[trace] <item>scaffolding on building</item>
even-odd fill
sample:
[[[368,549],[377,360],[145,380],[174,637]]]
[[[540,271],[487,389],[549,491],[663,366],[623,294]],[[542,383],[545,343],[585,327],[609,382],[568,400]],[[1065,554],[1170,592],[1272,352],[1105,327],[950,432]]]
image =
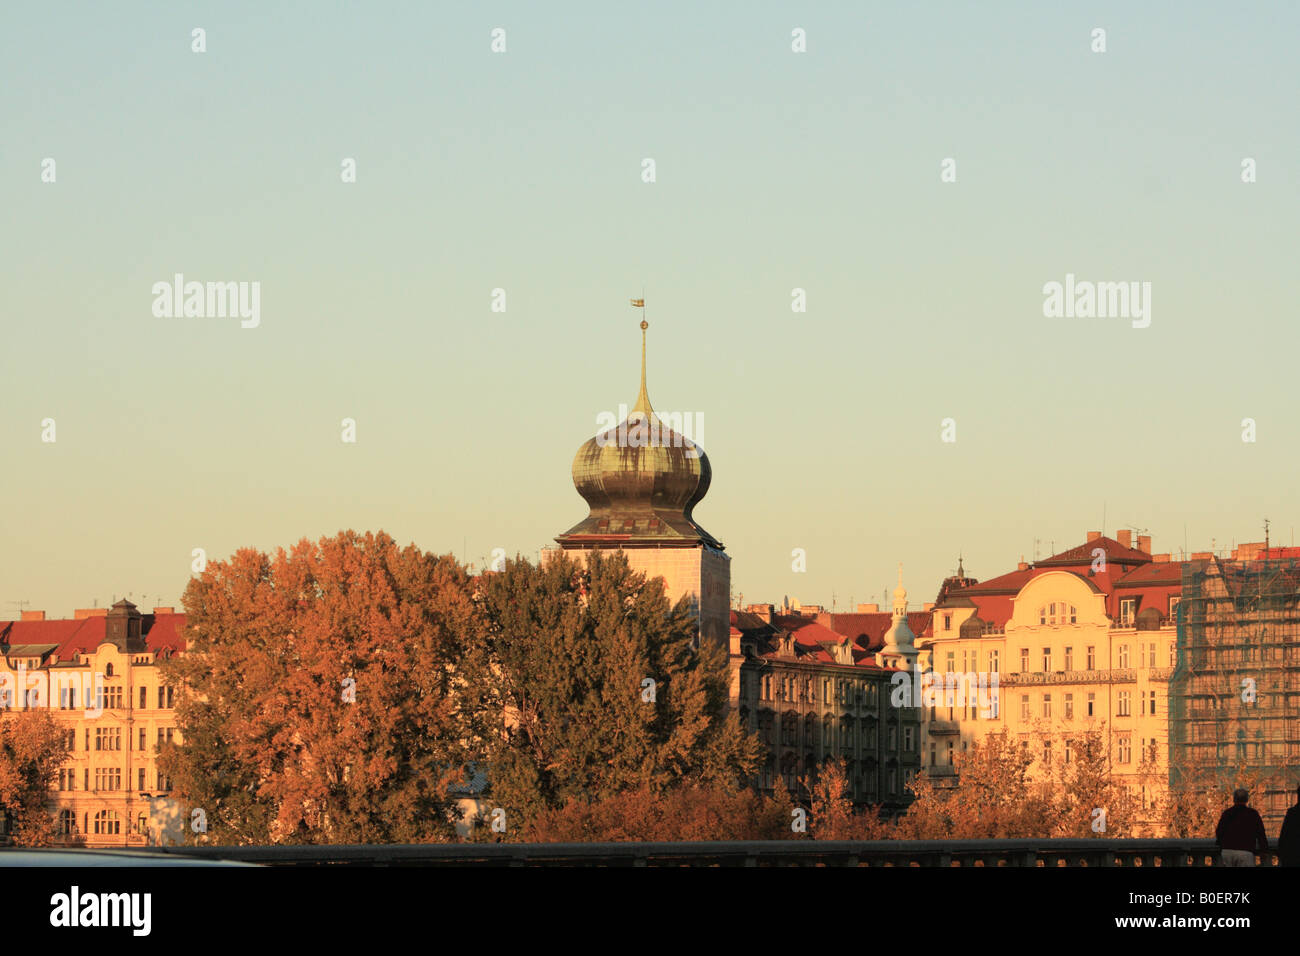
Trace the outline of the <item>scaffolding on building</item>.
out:
[[[1260,812],[1270,835],[1275,835],[1286,808],[1293,804],[1300,763],[1300,566],[1294,558],[1238,561],[1214,557],[1185,564],[1177,613],[1177,665],[1170,679],[1170,789],[1175,792],[1223,795],[1242,785],[1251,790],[1251,804]]]

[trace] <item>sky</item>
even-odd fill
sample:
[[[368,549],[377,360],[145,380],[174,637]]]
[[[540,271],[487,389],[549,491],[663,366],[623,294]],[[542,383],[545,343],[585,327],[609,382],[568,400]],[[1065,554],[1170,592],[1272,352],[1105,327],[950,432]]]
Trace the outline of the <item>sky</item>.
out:
[[[647,299],[649,393],[657,411],[701,414],[714,482],[694,516],[731,554],[733,595],[744,602],[887,603],[900,561],[913,604],[930,600],[957,563],[982,580],[1124,526],[1152,534],[1156,552],[1260,540],[1267,516],[1275,543],[1290,543],[1300,518],[1295,462],[1300,416],[1293,394],[1299,177],[1300,7],[1292,3],[895,3],[261,3],[3,4],[0,20],[0,619],[38,608],[55,618],[127,595],[140,606],[179,604],[198,547],[211,559],[351,530],[374,530],[482,565],[497,548],[531,557],[587,514],[569,476],[573,455],[604,413],[635,403],[641,352],[635,296]],[[1150,283],[1150,320],[1044,316],[1045,283],[1076,280]],[[185,280],[260,283],[259,318],[155,315],[153,285]]]

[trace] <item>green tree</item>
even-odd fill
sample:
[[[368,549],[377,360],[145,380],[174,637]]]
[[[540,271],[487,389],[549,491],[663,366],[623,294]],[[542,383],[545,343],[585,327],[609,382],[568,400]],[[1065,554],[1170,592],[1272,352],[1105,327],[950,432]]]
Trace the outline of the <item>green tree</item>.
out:
[[[728,706],[728,663],[722,650],[706,642],[694,649],[697,625],[684,600],[670,609],[661,581],[630,570],[624,555],[593,552],[583,564],[562,555],[542,569],[522,560],[508,561],[502,572],[484,577],[480,599],[488,627],[474,671],[486,675],[485,700],[503,715],[501,727],[484,742],[492,805],[506,809],[511,839],[542,823],[543,815],[573,802],[593,804],[629,790],[660,794],[682,784],[735,789],[757,766],[762,748],[756,736],[745,732]]]
[[[67,758],[68,751],[65,728],[46,710],[35,708],[7,715],[0,719],[0,811],[9,817],[14,827],[14,843],[23,846],[46,846],[54,841],[54,821],[49,811],[49,795],[60,767]]]
[[[162,664],[165,679],[178,686],[177,717],[182,741],[163,749],[159,765],[173,780],[175,793],[187,806],[204,809],[207,839],[219,843],[299,843],[422,842],[454,839],[458,813],[448,785],[465,778],[466,747],[475,736],[473,679],[460,668],[467,642],[479,629],[469,576],[453,558],[426,555],[413,546],[399,548],[387,534],[346,532],[271,555],[243,549],[226,561],[213,561],[186,589],[187,650]]]

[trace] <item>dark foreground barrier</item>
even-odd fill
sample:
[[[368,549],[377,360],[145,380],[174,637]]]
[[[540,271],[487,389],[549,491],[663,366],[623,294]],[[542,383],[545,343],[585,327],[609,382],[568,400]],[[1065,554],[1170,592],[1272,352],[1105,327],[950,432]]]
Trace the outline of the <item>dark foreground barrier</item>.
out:
[[[1219,854],[1212,840],[1153,839],[1141,840],[1051,839],[1047,840],[781,841],[551,844],[498,843],[484,844],[223,846],[151,848],[153,852],[280,866],[531,866],[554,865],[585,866],[755,866],[788,865],[931,867],[974,866],[1196,867],[1219,866]],[[1275,862],[1272,852],[1259,855],[1259,865],[1272,866]]]

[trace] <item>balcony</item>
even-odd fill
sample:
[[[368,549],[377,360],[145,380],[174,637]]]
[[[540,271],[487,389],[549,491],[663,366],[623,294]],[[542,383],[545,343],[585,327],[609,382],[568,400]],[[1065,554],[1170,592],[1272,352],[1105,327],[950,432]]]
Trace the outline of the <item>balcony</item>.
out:
[[[930,720],[926,724],[931,735],[951,735],[960,733],[960,723],[956,721],[940,720]]]

